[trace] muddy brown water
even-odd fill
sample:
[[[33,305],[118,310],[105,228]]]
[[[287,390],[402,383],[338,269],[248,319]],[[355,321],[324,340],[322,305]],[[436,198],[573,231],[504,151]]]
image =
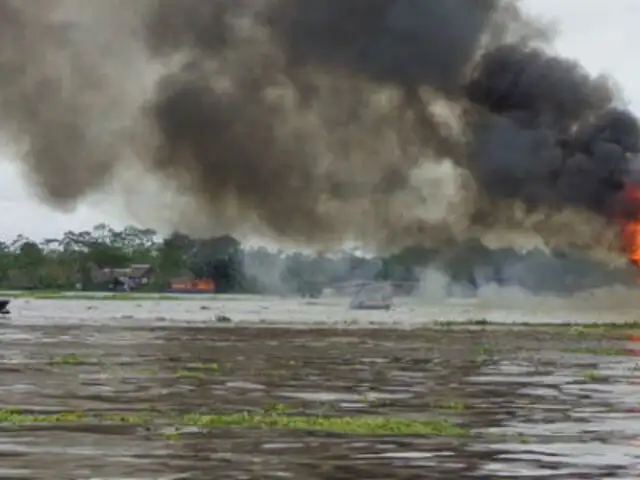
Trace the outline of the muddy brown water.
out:
[[[604,334],[585,336],[547,331],[455,329],[434,331],[426,327],[430,320],[477,318],[553,321],[633,318],[631,306],[616,312],[591,308],[548,306],[500,309],[467,302],[436,306],[408,302],[393,312],[349,312],[342,301],[309,302],[260,298],[222,300],[161,301],[15,300],[11,317],[0,322],[0,405],[44,412],[67,410],[106,411],[195,411],[224,412],[258,409],[274,404],[290,405],[311,414],[326,410],[349,416],[373,414],[415,418],[445,417],[471,430],[469,438],[364,436],[302,431],[231,429],[186,432],[174,438],[132,425],[84,425],[0,426],[0,478],[67,479],[379,479],[466,478],[611,479],[640,477],[640,344]],[[218,370],[199,378],[186,378],[176,374],[194,364],[218,364]],[[50,360],[72,354],[92,361],[87,364],[50,364]],[[234,323],[217,323],[214,316],[227,314]]]

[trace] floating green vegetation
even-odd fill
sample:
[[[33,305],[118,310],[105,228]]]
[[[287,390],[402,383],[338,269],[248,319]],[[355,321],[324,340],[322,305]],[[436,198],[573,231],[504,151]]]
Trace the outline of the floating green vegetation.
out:
[[[462,411],[467,410],[469,406],[466,402],[458,400],[440,400],[432,403],[432,407],[438,409],[454,411]]]
[[[209,428],[232,427],[272,428],[281,429],[310,430],[318,430],[365,435],[419,435],[442,436],[460,436],[466,434],[466,430],[444,419],[423,421],[377,416],[362,416],[342,417],[320,416],[298,416],[275,413],[260,414],[242,413],[228,415],[188,415],[183,418],[183,425]]]
[[[88,359],[82,357],[76,353],[67,353],[55,358],[50,359],[48,363],[51,365],[69,365],[67,366],[93,364],[98,363],[94,360]]]
[[[474,351],[477,356],[486,357],[491,356],[495,353],[495,349],[491,346],[486,344],[482,344],[475,347]]]
[[[604,322],[586,323],[578,323],[574,322],[560,323],[520,322],[493,322],[483,318],[477,319],[442,321],[435,321],[432,328],[438,329],[443,328],[449,329],[481,328],[492,328],[501,330],[516,329],[525,329],[551,331],[557,331],[562,333],[575,334],[587,334],[592,333],[603,334],[627,334],[640,331],[640,321],[609,323]]]
[[[515,435],[514,440],[519,443],[524,445],[532,443],[532,438],[529,437],[523,434],[520,433]]]
[[[188,364],[187,367],[191,369],[195,369],[205,371],[212,372],[216,372],[216,373],[220,371],[220,367],[219,363],[215,362],[212,362],[208,363],[200,363]]]
[[[196,379],[202,379],[206,378],[205,374],[200,371],[183,370],[176,372],[174,376],[177,378]]]
[[[144,425],[149,423],[153,420],[152,416],[146,413],[140,413],[136,414],[128,413],[118,413],[90,414],[86,412],[80,411],[40,414],[32,413],[27,413],[20,409],[2,409],[0,412],[0,424],[9,425],[24,425],[45,424],[49,425],[56,424],[104,423],[106,424],[110,423],[133,424]]]
[[[200,363],[188,364],[185,369],[179,371],[174,374],[178,378],[184,378],[203,379],[209,376],[218,374],[220,370],[220,367],[218,363],[212,362],[214,363]]]
[[[469,431],[445,419],[419,420],[379,416],[350,416],[346,417],[317,415],[313,416],[291,415],[277,409],[257,413],[251,412],[244,412],[225,414],[211,414],[193,413],[176,416],[168,416],[155,413],[105,413],[67,412],[47,414],[28,413],[19,409],[0,409],[0,424],[17,426],[39,424],[94,424],[98,423],[111,424],[126,424],[150,426],[156,424],[160,427],[171,426],[176,429],[191,427],[202,429],[237,428],[307,430],[314,430],[359,435],[451,436],[455,437],[468,435]]]
[[[595,371],[587,371],[583,373],[583,379],[586,381],[594,381],[598,380],[602,378],[601,374]]]
[[[629,354],[623,349],[617,347],[611,346],[605,346],[603,347],[577,347],[566,350],[567,353],[580,354],[599,356],[625,356]]]

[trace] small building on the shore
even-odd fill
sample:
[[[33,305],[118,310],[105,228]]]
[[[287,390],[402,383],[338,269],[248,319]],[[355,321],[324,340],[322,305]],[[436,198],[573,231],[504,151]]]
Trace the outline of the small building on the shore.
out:
[[[151,265],[145,264],[133,264],[125,268],[113,268],[93,269],[91,273],[91,281],[96,286],[102,286],[107,289],[114,290],[119,290],[130,291],[149,284],[152,280],[153,269]]]

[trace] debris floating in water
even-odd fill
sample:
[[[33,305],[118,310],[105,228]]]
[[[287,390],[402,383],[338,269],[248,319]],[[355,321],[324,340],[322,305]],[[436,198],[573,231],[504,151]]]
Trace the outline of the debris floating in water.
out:
[[[390,310],[393,305],[393,287],[388,283],[374,283],[362,286],[353,297],[350,303],[350,308],[360,310]]]
[[[215,321],[218,323],[231,323],[233,322],[231,318],[227,316],[223,315],[216,315],[215,317]]]

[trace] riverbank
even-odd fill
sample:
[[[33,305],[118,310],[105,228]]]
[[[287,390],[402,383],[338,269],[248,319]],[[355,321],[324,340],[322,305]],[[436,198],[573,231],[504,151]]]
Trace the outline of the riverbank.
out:
[[[0,297],[14,299],[66,300],[120,301],[140,301],[144,300],[159,301],[173,301],[214,300],[219,296],[214,294],[203,294],[155,293],[117,292],[95,292],[73,291],[61,291],[35,290],[33,291],[0,291]]]

